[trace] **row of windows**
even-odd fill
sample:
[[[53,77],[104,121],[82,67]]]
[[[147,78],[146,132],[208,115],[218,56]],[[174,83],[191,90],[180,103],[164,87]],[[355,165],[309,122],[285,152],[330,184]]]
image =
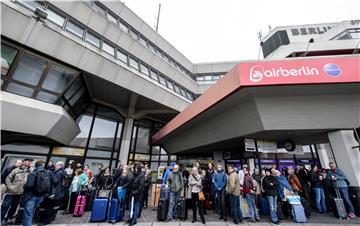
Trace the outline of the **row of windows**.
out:
[[[198,82],[206,82],[210,81],[211,82],[216,81],[220,79],[225,75],[221,74],[207,74],[205,75],[197,75],[196,80]]]
[[[143,74],[156,81],[163,86],[168,88],[179,94],[190,101],[194,100],[193,94],[189,91],[179,85],[156,70],[150,67],[125,51],[116,46],[112,43],[104,39],[90,30],[86,27],[79,24],[73,20],[64,16],[66,15],[61,15],[53,10],[51,5],[42,6],[41,3],[34,1],[21,1],[20,3],[25,6],[33,10],[37,7],[41,7],[45,8],[47,12],[51,12],[48,16],[48,20],[60,26],[67,31],[76,36],[96,47],[100,49],[106,53],[112,56],[131,67],[139,71]]]
[[[352,29],[348,29],[339,34],[332,39],[333,40],[339,40],[356,39],[360,39],[360,28],[350,28]]]
[[[78,76],[79,72],[73,70],[44,58],[38,56],[22,49],[17,48],[7,43],[1,42],[1,81],[2,89],[13,93],[51,103],[55,103],[65,92]],[[72,97],[69,96],[69,100],[73,105],[78,101],[78,97]]]
[[[109,9],[104,6],[100,3],[96,1],[84,1],[85,3],[97,11],[97,12],[105,17],[111,22],[119,26],[121,30],[128,34],[134,39],[141,43],[144,46],[148,48],[154,53],[167,62],[180,72],[189,77],[193,79],[194,79],[194,76],[186,69],[169,56],[163,51],[154,44],[147,39],[133,28],[127,24],[118,17]]]

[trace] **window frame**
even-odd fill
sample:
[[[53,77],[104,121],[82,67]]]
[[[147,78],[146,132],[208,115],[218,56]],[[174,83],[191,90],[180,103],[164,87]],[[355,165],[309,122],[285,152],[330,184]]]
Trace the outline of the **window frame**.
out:
[[[95,33],[88,29],[87,28],[85,38],[85,42],[90,44],[100,49],[101,47],[101,37],[100,37]],[[90,35],[98,39],[99,41],[99,42],[98,46],[94,44],[91,40],[88,40],[88,35]]]
[[[106,53],[114,57],[115,57],[115,49],[116,49],[113,45],[109,44],[109,42],[105,40],[102,40],[101,45],[101,50]],[[104,44],[107,46],[112,48],[113,49],[112,53],[111,53],[104,49]]]
[[[82,40],[84,40],[85,32],[85,27],[84,27],[75,21],[73,20],[68,19],[66,22],[65,29],[65,31],[70,32],[68,33],[72,34],[77,37],[81,39]],[[69,23],[70,23],[82,29],[82,36],[81,36],[74,32],[68,29],[68,27]]]

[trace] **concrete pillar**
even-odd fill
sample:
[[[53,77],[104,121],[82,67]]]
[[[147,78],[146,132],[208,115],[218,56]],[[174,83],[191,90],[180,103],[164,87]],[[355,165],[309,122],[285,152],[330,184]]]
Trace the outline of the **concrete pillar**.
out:
[[[328,168],[329,160],[327,152],[326,147],[324,144],[320,144],[319,147],[318,152],[320,163],[323,168]]]
[[[328,132],[328,136],[338,167],[343,170],[351,184],[351,186],[355,186],[360,187],[360,153],[358,148],[353,149],[354,146],[358,146],[358,144],[354,138],[352,130],[342,130],[329,133]]]
[[[121,144],[119,156],[119,163],[124,164],[124,165],[127,164],[128,160],[129,153],[131,140],[132,136],[132,131],[134,123],[134,119],[132,118],[126,118],[124,124],[123,131],[123,135],[121,140]]]

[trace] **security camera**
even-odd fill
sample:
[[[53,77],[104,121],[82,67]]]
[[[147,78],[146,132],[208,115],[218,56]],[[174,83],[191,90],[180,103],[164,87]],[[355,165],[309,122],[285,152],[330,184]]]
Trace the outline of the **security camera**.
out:
[[[48,13],[43,9],[39,7],[38,6],[35,10],[34,14],[37,16],[37,20],[46,20],[46,19],[48,15]]]

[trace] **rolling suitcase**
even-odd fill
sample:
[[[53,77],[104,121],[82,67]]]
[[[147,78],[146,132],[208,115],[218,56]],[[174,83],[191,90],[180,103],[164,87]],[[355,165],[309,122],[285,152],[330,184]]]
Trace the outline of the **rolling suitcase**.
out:
[[[304,209],[305,215],[307,218],[310,218],[311,213],[311,209],[309,204],[307,200],[303,198],[301,198],[301,203]]]
[[[76,203],[74,209],[73,216],[76,217],[81,217],[83,214],[85,209],[86,203],[86,196],[82,195],[78,195],[77,198]]]
[[[107,199],[102,198],[98,198],[94,200],[91,213],[90,221],[95,222],[101,222],[106,221],[107,215],[108,204],[109,200]]]
[[[266,198],[259,198],[259,205],[260,213],[264,215],[269,215],[269,206],[268,202]]]
[[[302,205],[300,204],[292,204],[291,207],[292,205],[292,210],[293,218],[294,222],[299,223],[306,223],[307,221],[307,217],[305,215],[304,209]]]
[[[124,217],[125,213],[125,199],[119,199],[119,210],[118,221],[122,221]]]
[[[109,216],[109,222],[113,224],[114,224],[119,221],[120,207],[120,203],[118,199],[114,198],[111,201],[110,205]]]
[[[277,204],[277,215],[279,220],[281,220],[285,219],[285,215],[283,211],[282,202],[283,201],[278,201]]]
[[[347,219],[347,213],[344,204],[343,200],[340,195],[339,189],[337,188],[335,188],[336,195],[337,197],[333,199],[334,206],[333,211],[336,217],[340,219]]]
[[[177,208],[177,212],[179,220],[185,220],[187,219],[187,215],[186,200],[183,198],[179,198],[179,200]]]

